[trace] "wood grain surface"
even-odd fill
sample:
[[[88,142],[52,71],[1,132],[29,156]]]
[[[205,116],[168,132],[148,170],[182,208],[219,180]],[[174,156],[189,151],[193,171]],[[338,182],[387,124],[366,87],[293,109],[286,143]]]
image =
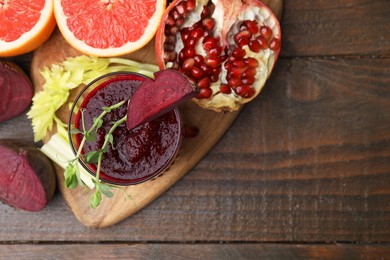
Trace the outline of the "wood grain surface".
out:
[[[5,256],[19,254],[20,259],[39,259],[43,252],[54,255],[61,248],[71,256],[83,255],[86,249],[92,258],[114,255],[119,259],[132,255],[136,258],[189,258],[238,259],[240,255],[244,259],[388,259],[390,238],[390,32],[390,0],[374,1],[353,0],[343,1],[297,0],[284,2],[282,22],[283,43],[281,56],[261,96],[246,106],[226,133],[207,155],[185,176],[165,193],[138,213],[116,225],[103,229],[88,228],[79,223],[58,192],[43,212],[33,213],[19,211],[0,204],[0,252]],[[32,141],[32,131],[24,114],[0,125],[0,137],[14,137]],[[28,71],[31,54],[11,58]]]

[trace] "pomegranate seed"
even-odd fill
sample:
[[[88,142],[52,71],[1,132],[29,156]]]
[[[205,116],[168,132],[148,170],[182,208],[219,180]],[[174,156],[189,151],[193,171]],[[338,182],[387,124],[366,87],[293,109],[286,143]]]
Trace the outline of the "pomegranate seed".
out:
[[[210,67],[205,64],[206,63],[201,63],[199,66],[199,67],[202,71],[204,74],[205,75],[211,74],[210,73]]]
[[[265,37],[263,38],[270,39],[271,35],[272,37],[272,32],[270,28],[269,27],[264,25],[265,26],[261,26],[260,31],[261,35]]]
[[[216,57],[209,56],[205,58],[204,61],[206,65],[212,68],[218,68],[221,64],[221,60],[217,57]]]
[[[216,46],[216,47],[210,49],[206,51],[207,54],[211,56],[216,57],[220,56],[222,52],[222,48],[220,46]]]
[[[242,47],[249,44],[249,38],[240,38],[239,40],[238,38],[237,45],[240,47]]]
[[[171,16],[172,14],[172,18],[175,20],[179,18],[180,16],[181,18],[181,16],[177,10],[176,8],[174,9],[172,9],[170,13]]]
[[[217,82],[219,79],[219,74],[211,74],[210,77],[211,82]]]
[[[242,85],[238,86],[234,89],[236,94],[237,94],[243,97],[247,91],[248,91],[250,87],[247,85]]]
[[[256,41],[260,44],[260,48],[263,49],[263,50],[268,48],[267,41],[265,37],[261,35],[260,35],[256,37]]]
[[[187,47],[194,48],[197,42],[197,39],[192,38],[188,38],[184,43],[185,46]]]
[[[212,90],[209,88],[201,88],[199,94],[197,96],[198,99],[205,99],[210,98],[212,94]]]
[[[176,26],[181,27],[184,23],[184,18],[182,17],[180,17],[175,20],[175,24]]]
[[[193,48],[185,48],[183,49],[184,51],[184,57],[187,58],[191,58],[195,57],[196,53],[195,49]]]
[[[204,18],[206,19],[202,20],[202,24],[206,30],[207,30],[211,31],[214,27],[215,23],[214,19],[210,18]]]
[[[245,61],[243,60],[234,60],[232,63],[234,67],[246,67]]]
[[[255,79],[254,77],[247,76],[243,77],[245,76],[242,76],[241,81],[242,84],[248,85],[252,85],[254,83]]]
[[[210,50],[210,49],[215,47],[218,46],[219,40],[216,38],[208,37],[204,39],[202,45],[204,50]]]
[[[228,71],[232,69],[233,68],[233,64],[232,61],[228,61],[224,63],[224,68]]]
[[[228,71],[228,75],[229,77],[240,78],[246,69],[246,67],[232,67],[232,69]]]
[[[187,27],[185,28],[183,28],[180,32],[181,38],[183,42],[187,41],[189,37],[190,31],[191,30]]]
[[[198,54],[196,54],[194,58],[195,64],[195,65],[199,65],[199,64],[203,63],[204,59],[203,56],[202,56]]]
[[[198,79],[202,78],[204,74],[204,73],[201,69],[197,67],[193,67],[191,71],[191,76],[192,74],[193,78]]]
[[[174,51],[175,47],[175,45],[167,42],[165,42],[164,45],[164,50],[167,51]]]
[[[176,23],[175,22],[174,18],[170,15],[169,14],[166,21],[166,25],[171,26],[172,26]]]
[[[203,77],[202,80],[201,78],[197,84],[198,87],[201,88],[209,88],[211,84],[211,81],[209,77]]]
[[[254,59],[256,58],[248,57],[249,58],[245,59],[245,64],[250,68],[257,68],[259,64],[258,60]]]
[[[228,81],[228,85],[232,88],[234,88],[238,87],[241,83],[241,82],[240,78],[238,78],[232,77],[234,78],[230,78]]]
[[[193,58],[187,58],[182,64],[182,69],[188,71],[192,70],[194,66],[195,61],[194,60]]]
[[[190,37],[194,38],[195,39],[199,39],[203,36],[204,32],[205,31],[201,28],[200,27],[193,29],[190,33]]]
[[[216,68],[212,68],[211,73],[212,74],[214,74],[218,76],[221,72],[221,67],[219,66]]]
[[[273,38],[270,42],[269,44],[269,48],[274,51],[278,50],[279,48],[280,50],[280,44],[281,46],[280,40],[276,38]]]
[[[189,12],[195,9],[196,4],[196,0],[187,0],[186,4],[186,8],[187,12]]]
[[[176,41],[176,35],[169,35],[167,36],[166,37],[166,43],[169,43],[175,45]]]
[[[208,6],[204,6],[204,7],[201,14],[201,18],[203,19],[207,17],[210,13],[210,8],[209,10]]]
[[[180,29],[178,26],[172,26],[171,28],[170,26],[169,33],[173,35],[174,34],[178,33]]]
[[[247,69],[243,72],[242,77],[255,77],[256,73],[257,73],[255,68],[249,68]]]
[[[232,93],[231,92],[231,88],[226,84],[221,84],[220,89],[221,93],[228,94]]]
[[[251,40],[248,45],[250,50],[253,52],[257,53],[261,50],[261,46],[259,42],[258,43],[257,39],[253,39],[255,40]]]
[[[181,15],[185,14],[187,11],[186,1],[185,3],[184,1],[180,3],[175,7],[178,13]]]
[[[257,34],[259,32],[259,28],[258,23],[256,20],[245,20],[244,22],[244,26],[253,34]]]
[[[249,38],[250,39],[252,35],[249,30],[239,31],[235,36],[234,34],[234,40],[236,43],[236,44],[240,45],[240,42],[244,40],[242,39],[246,39],[243,41],[249,42]]]
[[[174,61],[175,61],[177,57],[177,53],[173,51],[169,52],[165,51],[164,54],[163,59],[164,57],[165,62]]]
[[[245,54],[246,56],[246,51],[239,47],[236,47],[233,51],[231,55],[236,59],[240,59],[244,58]]]
[[[250,87],[245,93],[243,97],[246,98],[250,98],[254,96],[255,92],[254,88]]]

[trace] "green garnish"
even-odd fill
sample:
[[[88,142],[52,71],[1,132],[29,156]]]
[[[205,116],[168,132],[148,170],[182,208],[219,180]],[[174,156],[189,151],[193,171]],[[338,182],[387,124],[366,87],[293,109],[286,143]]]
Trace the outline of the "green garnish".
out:
[[[94,141],[97,130],[104,124],[103,117],[107,114],[123,105],[127,101],[125,100],[108,107],[102,107],[102,113],[96,118],[94,118],[92,126],[87,131],[85,128],[83,112],[81,115],[82,127],[82,131],[79,129],[72,129],[71,134],[82,134],[83,136],[74,159],[70,160],[64,171],[65,182],[66,188],[76,188],[80,182],[82,185],[83,183],[80,177],[80,170],[78,160],[83,158],[86,163],[91,164],[97,164],[97,167],[95,177],[92,181],[95,187],[95,191],[90,201],[90,206],[93,208],[97,208],[102,200],[102,194],[109,198],[113,197],[112,188],[116,186],[100,182],[101,162],[109,144],[114,148],[113,133],[117,127],[126,121],[127,115],[115,122],[111,122],[112,125],[105,137],[102,147],[98,150],[89,152],[83,155],[81,154],[85,142]]]
[[[56,114],[56,111],[68,101],[70,91],[82,84],[86,85],[94,79],[107,73],[121,71],[136,72],[151,77],[159,69],[156,65],[140,63],[135,61],[121,58],[101,58],[82,55],[83,56],[71,57],[59,64],[54,64],[49,68],[45,67],[41,72],[41,74],[45,80],[43,90],[35,94],[33,98],[32,106],[27,115],[32,121],[35,142],[40,141],[46,135],[48,130],[52,130],[54,123],[56,123],[57,131],[62,137],[66,137],[67,133],[66,128],[66,124],[61,121]]]

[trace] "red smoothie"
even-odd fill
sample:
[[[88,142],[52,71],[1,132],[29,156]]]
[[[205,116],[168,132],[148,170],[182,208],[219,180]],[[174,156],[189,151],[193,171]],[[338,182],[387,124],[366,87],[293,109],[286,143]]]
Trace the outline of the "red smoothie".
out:
[[[107,151],[103,155],[100,177],[102,180],[110,183],[126,185],[139,183],[149,179],[164,171],[169,166],[176,154],[181,141],[181,121],[178,110],[174,109],[160,117],[148,122],[137,128],[129,131],[124,123],[118,126],[113,133],[114,141],[114,150],[110,144]],[[93,118],[97,118],[102,112],[102,108],[111,106],[123,100],[129,100],[134,92],[144,79],[143,76],[136,74],[121,74],[102,83],[93,89],[84,99],[80,107],[83,111],[85,127],[87,130],[93,125]],[[114,122],[124,117],[127,112],[127,101],[125,104],[104,116],[102,127],[98,129],[95,141],[86,142],[83,148],[83,153],[99,150],[102,146],[106,135]],[[76,128],[82,130],[81,110],[79,110],[76,116],[75,125]],[[77,133],[75,142],[79,145],[83,136]],[[96,165],[87,165],[94,171],[96,170]]]

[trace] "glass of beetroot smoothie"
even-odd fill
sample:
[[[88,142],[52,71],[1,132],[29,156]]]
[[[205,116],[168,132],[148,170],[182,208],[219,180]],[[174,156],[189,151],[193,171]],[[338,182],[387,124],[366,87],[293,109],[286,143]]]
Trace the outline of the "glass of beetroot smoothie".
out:
[[[102,181],[116,185],[131,185],[141,183],[163,174],[175,160],[182,141],[182,123],[179,110],[175,108],[161,116],[146,123],[132,130],[128,130],[125,122],[117,127],[112,134],[113,143],[108,145],[102,157],[99,177]],[[77,129],[83,132],[83,124],[85,129],[89,129],[95,120],[103,111],[103,107],[109,107],[126,99],[124,104],[108,113],[103,118],[103,124],[95,133],[95,138],[85,142],[82,148],[82,154],[101,149],[105,138],[113,123],[124,117],[127,113],[128,101],[137,88],[146,77],[140,74],[127,72],[119,72],[107,74],[98,78],[86,86],[76,98],[71,110],[69,121],[69,138],[73,152],[76,154],[84,135],[80,133],[74,133],[71,129]],[[79,160],[81,164],[92,176],[96,176],[97,163],[87,164],[82,156]]]

